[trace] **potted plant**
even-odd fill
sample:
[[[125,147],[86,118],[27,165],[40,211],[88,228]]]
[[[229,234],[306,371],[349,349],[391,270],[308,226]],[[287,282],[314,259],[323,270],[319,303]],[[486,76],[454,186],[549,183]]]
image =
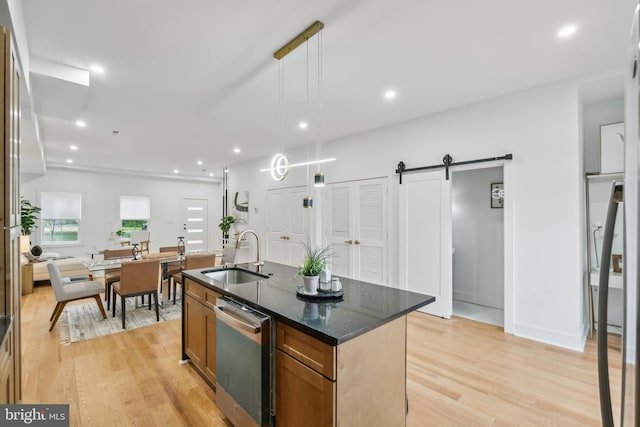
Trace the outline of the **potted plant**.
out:
[[[32,204],[31,202],[23,197],[21,197],[21,223],[22,235],[29,236],[32,230],[38,227],[36,223],[39,213],[41,212],[41,208]]]
[[[298,267],[298,274],[303,276],[303,279],[306,293],[311,294],[317,293],[320,272],[325,268],[327,258],[330,256],[330,246],[313,246],[310,244],[305,244],[306,257],[303,264]]]
[[[218,226],[222,232],[223,234],[223,238],[228,239],[229,235],[229,231],[232,225],[235,221],[235,220],[234,216],[230,215],[226,216],[222,216],[221,221]]]

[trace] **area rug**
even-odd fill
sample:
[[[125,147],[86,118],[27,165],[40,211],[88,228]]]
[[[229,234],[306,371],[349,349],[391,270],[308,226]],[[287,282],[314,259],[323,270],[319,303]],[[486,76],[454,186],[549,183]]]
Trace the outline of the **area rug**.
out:
[[[136,308],[138,298],[126,298],[126,329],[122,329],[122,321],[120,311],[120,299],[116,311],[116,317],[112,317],[111,310],[107,311],[107,319],[103,319],[102,315],[95,301],[89,303],[74,305],[67,305],[59,320],[60,339],[63,344],[68,344],[93,338],[121,332],[155,324],[165,321],[181,318],[181,304],[174,304],[167,302],[159,308],[160,322],[156,322],[155,307],[150,310],[145,306]]]

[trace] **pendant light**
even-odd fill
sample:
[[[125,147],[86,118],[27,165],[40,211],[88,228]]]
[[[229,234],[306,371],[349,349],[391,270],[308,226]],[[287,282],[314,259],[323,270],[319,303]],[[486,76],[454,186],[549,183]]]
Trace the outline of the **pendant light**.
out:
[[[321,130],[320,122],[321,116],[320,112],[323,105],[323,67],[322,44],[322,31],[319,31],[317,38],[318,69],[317,78],[317,93],[318,107],[316,111],[316,159],[320,159],[320,128]],[[320,170],[320,164],[318,161],[317,166],[317,170],[314,176],[314,187],[324,187],[325,183],[324,175]]]
[[[273,54],[278,63],[278,140],[280,152],[275,155],[272,159],[270,168],[260,170],[263,171],[270,171],[272,178],[277,181],[283,181],[292,166],[288,158],[283,152],[284,149],[281,136],[282,120],[282,114],[284,95],[284,63],[283,58],[303,43],[307,42],[307,104],[308,102],[308,40],[315,35],[321,32],[325,25],[320,21],[316,21]],[[307,196],[309,206],[306,206],[307,202],[305,202],[305,207],[312,207],[312,201],[311,196]],[[319,77],[320,75],[320,64],[319,66]],[[317,45],[320,46],[320,41]],[[318,54],[320,59],[320,52]]]
[[[313,208],[313,200],[310,194],[309,179],[308,150],[307,146],[307,163],[306,172],[305,179],[306,177],[307,196],[304,197],[303,202],[303,208]],[[309,47],[308,38],[305,43],[306,49],[306,102],[307,116],[309,111]],[[316,126],[317,129],[317,123]]]

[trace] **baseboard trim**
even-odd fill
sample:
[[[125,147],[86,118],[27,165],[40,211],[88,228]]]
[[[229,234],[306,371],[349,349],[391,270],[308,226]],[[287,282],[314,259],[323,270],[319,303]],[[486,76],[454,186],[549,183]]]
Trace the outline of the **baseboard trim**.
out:
[[[581,333],[573,335],[558,331],[519,323],[514,323],[513,334],[520,337],[529,339],[572,350],[580,352],[583,352],[586,341],[586,331],[583,327]]]

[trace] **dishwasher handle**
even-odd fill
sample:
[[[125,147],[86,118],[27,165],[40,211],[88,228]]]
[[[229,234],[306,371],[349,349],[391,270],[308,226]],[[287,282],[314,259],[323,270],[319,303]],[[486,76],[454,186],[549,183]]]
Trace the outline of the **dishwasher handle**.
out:
[[[233,329],[241,333],[247,337],[259,343],[261,342],[261,325],[257,325],[248,323],[252,321],[243,316],[239,313],[225,306],[213,306],[216,314],[216,319],[226,324]]]

